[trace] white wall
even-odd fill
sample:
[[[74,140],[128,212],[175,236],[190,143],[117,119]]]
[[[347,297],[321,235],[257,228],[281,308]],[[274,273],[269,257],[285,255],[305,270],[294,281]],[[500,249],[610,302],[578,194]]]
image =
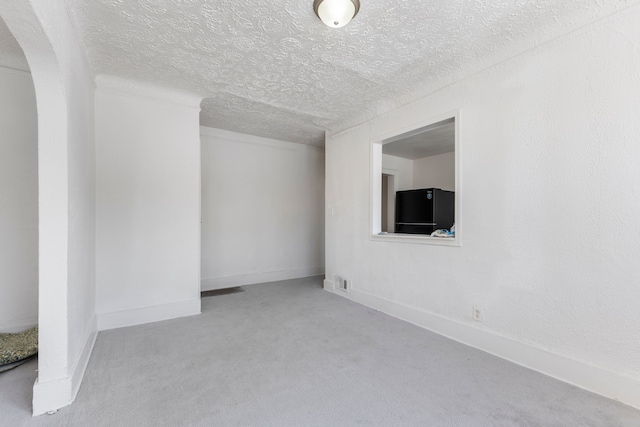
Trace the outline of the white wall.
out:
[[[415,188],[413,185],[414,165],[414,161],[412,160],[386,154],[382,154],[382,172],[386,174],[394,175],[396,182],[396,191],[400,191],[409,190]]]
[[[324,270],[324,148],[268,139],[210,128],[201,127],[202,153],[202,289],[207,290],[256,283],[322,274]]]
[[[439,188],[450,191],[455,191],[455,152],[452,152],[426,157],[419,159],[413,160],[413,188]]]
[[[94,135],[93,108],[93,84],[64,4],[60,2],[5,0],[0,3],[0,14],[21,46],[29,63],[35,88],[38,114],[38,162],[39,292],[39,345],[38,378],[34,387],[33,410],[35,415],[59,408],[72,402],[77,394],[96,336],[94,304],[95,291],[94,258],[94,230],[95,224],[93,140]]]
[[[453,338],[583,387],[640,408],[640,309],[640,271],[636,265],[640,255],[640,167],[640,102],[640,51],[634,41],[640,40],[640,8],[636,6],[498,65],[362,125],[327,137],[327,208],[336,207],[335,215],[327,218],[327,277],[344,276],[354,280],[349,297]],[[460,219],[457,229],[461,246],[455,247],[375,241],[369,238],[370,141],[378,141],[433,118],[460,109]],[[484,311],[484,323],[471,321],[471,307],[477,303]]]
[[[38,178],[37,163],[37,117],[34,87],[30,73],[0,67],[0,296],[0,332],[18,332],[37,324],[38,300],[38,193],[37,182]]]
[[[96,235],[97,277],[96,307],[99,329],[107,329],[200,313],[200,177],[199,98],[172,90],[106,76],[98,76],[98,89],[96,93],[97,207]]]
[[[69,370],[73,372],[73,399],[78,390],[97,335],[97,328],[95,304],[96,292],[96,186],[94,98],[95,85],[71,27],[67,27],[73,32],[64,40],[65,46],[72,46],[72,52],[64,60],[68,69],[66,73],[66,95],[69,99],[68,110],[68,201],[68,272],[67,317],[69,336],[68,349],[70,356]],[[41,291],[39,300],[49,297]]]

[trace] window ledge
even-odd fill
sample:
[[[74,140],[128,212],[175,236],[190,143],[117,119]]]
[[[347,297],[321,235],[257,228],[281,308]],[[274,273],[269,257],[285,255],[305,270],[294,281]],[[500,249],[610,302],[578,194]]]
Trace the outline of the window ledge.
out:
[[[369,238],[373,241],[386,242],[407,243],[433,245],[448,246],[460,246],[460,242],[459,238],[439,237],[433,237],[426,235],[422,235],[387,233],[389,234],[371,234]]]

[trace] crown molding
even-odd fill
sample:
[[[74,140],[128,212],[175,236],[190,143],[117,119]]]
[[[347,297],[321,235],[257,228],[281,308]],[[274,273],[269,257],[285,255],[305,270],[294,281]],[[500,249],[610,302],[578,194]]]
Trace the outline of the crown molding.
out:
[[[200,137],[210,137],[219,140],[233,141],[235,142],[259,145],[288,150],[297,150],[303,147],[324,151],[324,146],[313,145],[309,144],[299,143],[269,138],[248,134],[200,125]]]

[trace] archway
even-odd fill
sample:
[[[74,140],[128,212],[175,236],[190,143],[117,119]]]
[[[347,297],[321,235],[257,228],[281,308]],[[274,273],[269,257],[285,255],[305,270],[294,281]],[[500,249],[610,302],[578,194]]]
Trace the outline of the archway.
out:
[[[27,62],[21,49],[0,17],[0,333],[26,332],[22,337],[34,337],[31,328],[38,324],[38,224],[37,117],[34,85]],[[17,406],[23,411],[31,411],[31,389],[37,374],[37,359],[16,360],[14,356],[3,347],[0,370],[0,413],[12,406]],[[31,347],[33,338],[25,340],[27,347]],[[13,424],[17,421],[9,418],[5,424]]]
[[[40,325],[39,334],[39,367],[38,378],[34,386],[33,413],[38,415],[70,403],[75,397],[70,376],[73,371],[69,358],[68,281],[68,209],[67,124],[67,104],[64,87],[63,74],[49,35],[55,29],[43,27],[41,17],[49,15],[55,18],[57,5],[37,1],[5,0],[0,3],[0,15],[24,52],[30,67],[35,89],[38,118],[38,188],[39,192],[38,223],[39,233],[38,316]]]
[[[38,303],[38,224],[37,117],[34,85],[24,54],[0,17],[0,113],[0,333],[14,333],[26,331],[37,325]],[[0,372],[25,361],[14,361],[6,366],[7,361],[13,361],[10,357],[1,362]],[[32,376],[37,364],[34,360],[28,365]],[[22,374],[22,381],[28,381],[28,376]]]

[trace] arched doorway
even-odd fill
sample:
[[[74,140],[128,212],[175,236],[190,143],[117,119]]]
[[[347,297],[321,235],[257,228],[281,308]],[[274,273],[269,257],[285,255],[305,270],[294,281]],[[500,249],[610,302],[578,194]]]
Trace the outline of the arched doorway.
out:
[[[0,39],[3,43],[0,52],[0,272],[0,332],[19,332],[37,325],[38,295],[38,247],[37,116],[34,86],[24,54],[0,17]]]
[[[0,4],[0,16],[23,50],[29,65],[35,89],[38,123],[38,253],[39,260],[38,285],[39,352],[38,378],[34,386],[33,413],[37,415],[68,405],[75,396],[73,378],[75,367],[69,355],[72,350],[70,343],[68,271],[69,267],[68,145],[67,101],[62,70],[58,60],[59,53],[54,48],[49,36],[59,30],[52,21],[60,11],[61,5],[48,2],[16,0],[3,0]],[[49,21],[48,28],[43,27],[41,16]]]
[[[37,325],[38,309],[38,206],[37,117],[34,85],[27,62],[22,51],[0,17],[0,299],[0,333],[14,333],[26,331]],[[25,389],[34,380],[37,362],[33,360],[28,362],[19,375],[15,381],[24,382]],[[10,357],[3,360],[0,372],[10,369],[27,360],[12,361]]]

